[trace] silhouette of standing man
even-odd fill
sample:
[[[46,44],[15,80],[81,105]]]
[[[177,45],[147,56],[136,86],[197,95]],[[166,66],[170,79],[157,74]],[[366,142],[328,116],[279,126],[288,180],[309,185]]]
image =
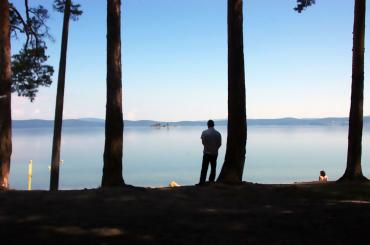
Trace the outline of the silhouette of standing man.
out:
[[[218,153],[218,149],[220,148],[222,139],[221,140],[221,135],[218,131],[214,129],[214,121],[210,119],[207,123],[208,129],[203,131],[201,136],[203,147],[204,145],[203,155],[202,166],[199,184],[200,185],[204,184],[206,179],[209,163],[211,166],[211,172],[209,178],[210,183],[215,181],[216,171],[216,165]]]

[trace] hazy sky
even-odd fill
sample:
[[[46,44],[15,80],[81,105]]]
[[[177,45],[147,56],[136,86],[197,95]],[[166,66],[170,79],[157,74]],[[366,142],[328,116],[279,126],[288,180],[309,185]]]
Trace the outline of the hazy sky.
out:
[[[151,119],[168,121],[227,118],[227,17],[226,0],[122,0],[122,52],[123,74],[123,107],[125,120]],[[306,117],[348,116],[350,101],[353,12],[354,0],[318,0],[316,4],[301,14],[292,10],[297,0],[244,0],[244,46],[246,77],[247,117],[255,118]],[[106,0],[74,0],[82,5],[84,13],[78,22],[71,22],[70,26],[64,112],[64,118],[105,117],[106,91]],[[54,119],[55,100],[63,15],[51,10],[49,25],[55,42],[49,44],[50,63],[55,67],[54,84],[50,87],[41,89],[35,101],[31,104],[26,98],[20,98],[13,94],[12,111],[14,119],[26,119],[35,118]],[[369,53],[365,53],[365,96],[364,111],[365,115],[370,115],[368,83]],[[51,9],[52,0],[30,0],[30,4],[42,4]],[[24,1],[12,0],[17,5],[21,5]],[[17,48],[17,44],[13,42],[13,51]],[[370,46],[367,38],[366,47]]]

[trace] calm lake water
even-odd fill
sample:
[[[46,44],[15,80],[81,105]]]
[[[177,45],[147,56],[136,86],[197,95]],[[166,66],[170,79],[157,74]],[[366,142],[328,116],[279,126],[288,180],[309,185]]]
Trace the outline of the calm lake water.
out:
[[[247,153],[243,180],[251,182],[266,183],[291,183],[297,181],[309,181],[318,179],[320,169],[326,170],[330,180],[338,179],[345,170],[347,142],[347,127],[292,127],[282,126],[276,127],[248,127]],[[204,127],[176,127],[172,128],[126,127],[124,134],[124,146],[123,175],[126,183],[138,186],[167,186],[172,179],[181,185],[190,185],[198,182],[201,168],[202,150],[200,135]],[[100,185],[103,163],[104,135],[104,128],[64,128],[62,139],[62,158],[64,162],[60,170],[60,189],[70,189],[95,188]],[[33,160],[33,168],[32,189],[48,189],[50,176],[48,168],[50,164],[52,139],[52,128],[39,128],[37,129],[13,129],[13,151],[11,167],[10,186],[14,189],[27,189],[28,160]],[[370,129],[365,129],[363,135],[363,173],[370,178]],[[217,172],[218,176],[224,158],[227,127],[215,127],[222,133],[223,143],[219,153]]]

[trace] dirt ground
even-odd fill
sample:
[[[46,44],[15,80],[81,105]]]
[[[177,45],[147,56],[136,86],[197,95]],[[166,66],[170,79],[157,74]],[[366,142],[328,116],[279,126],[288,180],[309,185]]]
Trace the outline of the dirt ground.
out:
[[[198,187],[194,186],[171,188],[144,188],[134,187],[64,191],[57,192],[37,191],[0,191],[0,231],[2,244],[27,244],[31,242],[35,244],[204,244],[365,244],[370,240],[370,184],[337,184],[333,183],[317,184],[266,185],[246,183],[238,186],[227,186],[216,184]]]

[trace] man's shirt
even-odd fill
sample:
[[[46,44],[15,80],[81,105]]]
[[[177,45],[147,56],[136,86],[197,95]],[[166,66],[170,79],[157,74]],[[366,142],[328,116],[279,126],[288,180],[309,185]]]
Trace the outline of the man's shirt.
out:
[[[216,130],[212,127],[205,130],[203,131],[201,137],[204,148],[203,153],[206,154],[213,155],[217,155],[218,153],[218,149],[220,148],[222,139],[221,138],[221,134]]]

